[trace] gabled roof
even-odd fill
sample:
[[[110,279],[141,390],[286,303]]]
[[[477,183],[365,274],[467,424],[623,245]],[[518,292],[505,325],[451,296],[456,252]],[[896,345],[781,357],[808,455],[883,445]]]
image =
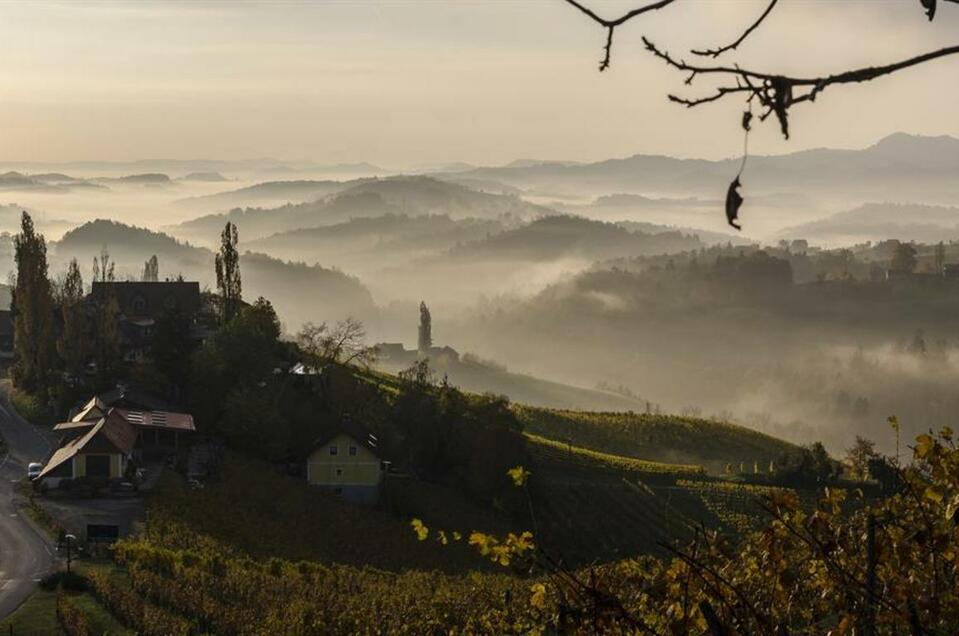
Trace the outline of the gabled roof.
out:
[[[92,425],[89,431],[71,440],[55,451],[37,478],[42,478],[73,457],[93,443],[100,441],[106,441],[119,452],[126,454],[132,452],[137,436],[137,430],[123,416],[117,409],[111,409],[109,413]]]
[[[99,420],[85,420],[75,421],[71,420],[71,421],[59,423],[54,426],[52,430],[59,431],[73,431],[94,426]]]
[[[354,422],[346,417],[338,426],[332,429],[315,441],[311,450],[315,450],[318,447],[326,444],[341,435],[345,435],[351,438],[360,445],[365,447],[378,457],[380,456],[377,437],[366,428]]]
[[[200,286],[198,282],[176,281],[149,282],[133,281],[95,281],[92,286],[91,296],[96,300],[111,293],[116,297],[120,310],[127,319],[146,318],[159,319],[169,311],[176,310],[186,316],[196,314],[201,308]]]
[[[77,422],[98,419],[106,414],[108,410],[108,405],[95,396],[88,401],[81,409],[70,421]]]

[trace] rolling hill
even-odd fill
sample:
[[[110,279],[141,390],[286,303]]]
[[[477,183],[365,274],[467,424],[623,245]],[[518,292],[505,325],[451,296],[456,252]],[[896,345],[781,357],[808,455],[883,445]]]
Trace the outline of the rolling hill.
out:
[[[782,230],[780,236],[787,239],[803,238],[817,244],[834,245],[844,245],[889,239],[934,243],[959,239],[959,207],[936,206],[913,204],[879,203],[868,203],[854,209],[838,213],[828,217]]]
[[[247,252],[240,257],[244,296],[248,299],[264,296],[272,301],[281,319],[294,332],[303,321],[336,321],[352,315],[369,320],[376,312],[370,293],[357,279],[335,269],[280,260],[266,255]],[[201,286],[214,287],[213,251],[181,242],[165,234],[108,220],[97,220],[83,225],[66,233],[61,241],[52,244],[51,270],[63,269],[71,257],[86,265],[106,247],[117,266],[117,278],[138,280],[145,260],[155,253],[159,258],[161,279],[181,274],[188,279],[200,281]]]
[[[313,202],[287,205],[271,209],[256,208],[234,209],[225,214],[208,215],[179,225],[169,229],[173,234],[184,237],[209,236],[227,221],[236,223],[244,240],[251,240],[290,230],[313,228],[345,222],[357,217],[370,217],[390,214],[401,215],[445,214],[455,218],[471,217],[490,220],[505,217],[521,219],[549,213],[548,209],[524,201],[514,196],[481,192],[456,184],[425,177],[412,176],[362,180],[348,183],[331,182],[323,188],[339,189],[334,194]]]
[[[351,268],[402,262],[421,255],[448,249],[457,244],[478,239],[504,230],[504,224],[497,220],[475,219],[453,219],[449,215],[429,214],[414,216],[390,213],[382,216],[370,217],[358,217],[342,223],[314,228],[286,231],[244,243],[246,249],[267,253],[282,258],[296,258],[301,260],[335,262]]]
[[[536,261],[546,261],[567,258],[598,259],[620,256],[675,252],[697,248],[703,244],[695,237],[683,235],[679,232],[664,232],[657,234],[634,232],[620,225],[567,215],[545,216],[523,226],[456,247],[447,256],[453,260]]]

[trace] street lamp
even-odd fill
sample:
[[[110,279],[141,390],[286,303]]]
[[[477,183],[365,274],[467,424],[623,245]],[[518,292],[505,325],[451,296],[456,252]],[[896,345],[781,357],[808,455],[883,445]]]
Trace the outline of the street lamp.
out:
[[[75,535],[71,534],[66,534],[64,538],[66,545],[67,573],[70,573],[71,569],[72,555],[72,551],[71,549],[73,544],[77,539]]]

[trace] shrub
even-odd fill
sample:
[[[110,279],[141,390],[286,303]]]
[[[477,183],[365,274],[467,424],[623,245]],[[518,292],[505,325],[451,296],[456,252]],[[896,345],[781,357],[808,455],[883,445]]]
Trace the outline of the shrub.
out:
[[[50,591],[60,588],[60,589],[72,592],[81,592],[86,590],[88,585],[87,579],[83,576],[75,572],[69,572],[62,570],[47,575],[41,580],[39,584],[42,589]]]
[[[75,605],[64,593],[60,592],[57,596],[57,603],[56,607],[57,617],[57,621],[64,633],[68,636],[88,636],[91,634],[90,627],[90,622],[84,611]]]

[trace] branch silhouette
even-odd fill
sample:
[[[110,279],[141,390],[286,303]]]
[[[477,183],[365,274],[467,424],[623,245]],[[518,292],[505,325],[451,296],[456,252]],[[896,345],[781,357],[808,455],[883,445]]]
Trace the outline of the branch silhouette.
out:
[[[599,70],[604,71],[610,66],[613,37],[615,28],[644,13],[661,9],[671,4],[677,0],[660,0],[634,9],[614,19],[607,19],[603,18],[586,6],[575,0],[564,0],[569,4],[573,6],[597,23],[606,28],[607,32],[607,39],[604,48],[604,56],[599,65]]]
[[[739,38],[730,44],[714,49],[696,50],[692,50],[692,53],[702,56],[707,56],[715,58],[728,51],[737,49],[765,20],[775,7],[779,0],[771,0],[771,2],[757,20],[742,33]]]
[[[728,95],[746,93],[750,102],[755,98],[766,110],[758,116],[762,122],[771,114],[775,114],[780,123],[783,135],[789,138],[788,117],[789,108],[798,103],[815,100],[818,95],[829,86],[865,82],[930,61],[959,53],[959,45],[943,48],[886,65],[866,67],[819,77],[798,77],[751,70],[736,66],[707,66],[692,64],[674,58],[667,52],[660,49],[644,36],[643,41],[648,51],[675,69],[690,73],[684,83],[690,86],[698,75],[723,75],[735,80],[735,85],[718,87],[714,94],[696,98],[687,98],[669,94],[670,101],[689,107],[693,107],[720,100]]]

